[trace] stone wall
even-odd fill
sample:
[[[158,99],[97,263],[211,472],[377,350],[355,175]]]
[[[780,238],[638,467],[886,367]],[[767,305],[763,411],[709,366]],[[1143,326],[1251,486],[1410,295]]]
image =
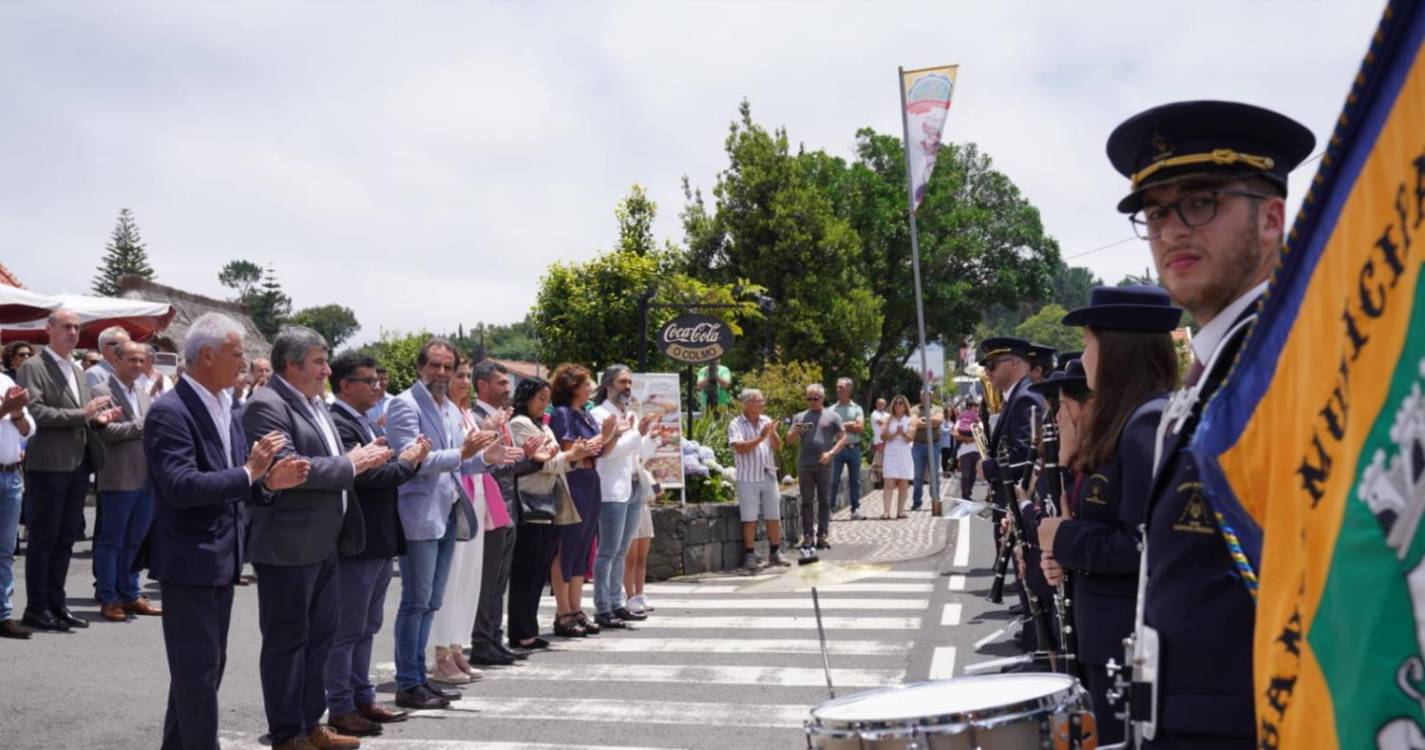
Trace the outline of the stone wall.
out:
[[[655,506],[652,512],[655,531],[647,566],[647,579],[657,581],[679,576],[738,569],[742,562],[741,522],[737,503],[721,504],[690,504],[685,509],[677,505]],[[794,553],[787,541],[798,539],[800,532],[800,516],[799,501],[796,493],[784,493],[781,500],[782,508],[783,548],[790,554]],[[759,522],[757,548],[764,557],[768,554],[765,523]]]

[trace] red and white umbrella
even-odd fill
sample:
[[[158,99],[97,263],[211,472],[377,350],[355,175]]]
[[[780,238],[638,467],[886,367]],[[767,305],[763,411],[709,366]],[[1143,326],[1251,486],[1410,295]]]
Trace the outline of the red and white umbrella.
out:
[[[0,287],[0,311],[4,310],[5,301],[16,292],[27,294],[37,300],[47,300],[52,303],[20,321],[0,315],[0,341],[24,340],[39,344],[48,342],[46,329],[48,313],[61,306],[79,314],[81,325],[79,348],[96,348],[99,333],[110,326],[119,325],[126,329],[134,341],[147,341],[168,326],[177,310],[167,303],[118,298],[85,296],[64,294],[50,296],[36,294],[12,287]]]

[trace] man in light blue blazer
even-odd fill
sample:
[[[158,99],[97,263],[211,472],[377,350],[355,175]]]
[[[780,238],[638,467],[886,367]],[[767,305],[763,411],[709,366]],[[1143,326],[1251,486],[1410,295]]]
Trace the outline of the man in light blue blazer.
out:
[[[415,477],[400,486],[398,508],[407,543],[406,553],[400,557],[401,597],[394,628],[396,670],[396,704],[404,709],[441,709],[460,694],[441,691],[428,683],[424,657],[434,613],[440,608],[455,542],[472,538],[479,529],[472,502],[459,480],[461,475],[486,472],[486,462],[505,462],[505,449],[498,443],[496,430],[463,430],[459,408],[447,396],[449,384],[460,359],[452,343],[442,338],[432,338],[424,344],[417,358],[420,381],[388,401],[386,409],[386,433],[389,446],[400,453],[424,434],[433,445]]]

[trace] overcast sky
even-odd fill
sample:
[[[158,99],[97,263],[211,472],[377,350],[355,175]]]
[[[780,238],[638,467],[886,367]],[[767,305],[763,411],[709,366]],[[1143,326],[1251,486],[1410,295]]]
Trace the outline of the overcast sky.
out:
[[[1233,2],[815,3],[809,2],[661,3],[16,3],[0,3],[0,258],[28,287],[43,292],[86,291],[121,206],[133,209],[161,283],[223,297],[216,271],[231,258],[274,264],[296,307],[336,302],[353,307],[364,327],[357,340],[375,339],[380,330],[453,329],[457,322],[514,322],[532,305],[541,271],[554,260],[585,260],[614,242],[613,206],[633,182],[644,185],[659,205],[658,236],[681,241],[682,175],[709,193],[726,161],[722,142],[744,96],[759,124],[786,127],[793,142],[848,158],[859,126],[900,134],[896,67],[962,65],[944,140],[978,142],[1037,206],[1070,265],[1086,265],[1110,282],[1148,266],[1146,247],[1136,240],[1075,257],[1133,234],[1113,207],[1127,187],[1104,158],[1105,136],[1123,118],[1165,100],[1235,98],[1277,109],[1304,122],[1324,142],[1380,14],[1382,2]],[[1293,176],[1293,209],[1315,165]]]

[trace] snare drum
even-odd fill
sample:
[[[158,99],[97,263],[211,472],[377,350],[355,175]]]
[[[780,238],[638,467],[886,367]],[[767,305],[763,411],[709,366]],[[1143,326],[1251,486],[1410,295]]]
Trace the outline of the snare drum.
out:
[[[867,692],[823,703],[812,711],[812,719],[804,725],[810,750],[1051,750],[1075,748],[1096,749],[1097,737],[1088,694],[1074,678],[1063,674],[1025,673],[973,676],[919,683]],[[1077,734],[1077,746],[1071,739]]]

